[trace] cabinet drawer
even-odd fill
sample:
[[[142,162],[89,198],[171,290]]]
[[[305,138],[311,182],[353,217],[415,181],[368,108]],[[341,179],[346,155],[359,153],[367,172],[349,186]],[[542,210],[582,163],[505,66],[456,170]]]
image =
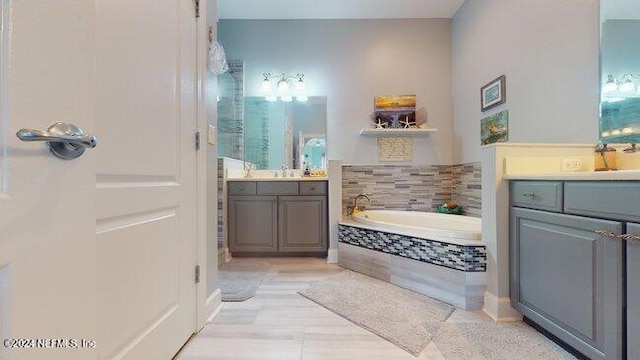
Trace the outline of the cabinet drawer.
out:
[[[640,182],[610,181],[612,182],[565,182],[564,195],[564,209],[565,213],[638,222],[640,222]]]
[[[323,181],[306,181],[304,182],[300,182],[300,195],[327,195],[327,182]]]
[[[269,181],[267,182],[257,182],[257,195],[299,195],[299,186],[297,181]]]
[[[511,205],[513,206],[537,209],[558,212],[562,212],[563,189],[562,182],[550,181],[513,181],[511,184]]]
[[[228,191],[228,195],[256,195],[256,182],[242,182],[228,182],[227,185]]]

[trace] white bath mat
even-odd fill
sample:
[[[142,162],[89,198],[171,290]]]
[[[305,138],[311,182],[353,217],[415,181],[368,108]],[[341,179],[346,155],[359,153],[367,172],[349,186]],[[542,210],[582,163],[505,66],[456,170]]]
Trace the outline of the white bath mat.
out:
[[[254,296],[263,280],[270,266],[269,263],[261,261],[240,259],[234,259],[222,265],[219,274],[219,284],[222,294],[222,301],[227,302],[235,302],[244,301]]]
[[[521,322],[511,323],[505,323],[484,322],[482,323],[447,323],[442,326],[433,340],[435,344],[446,359],[498,360],[564,360],[576,358],[531,327]]]
[[[345,271],[340,274],[327,280],[314,283],[311,287],[298,293],[356,324],[389,341],[415,356],[419,355],[446,320],[455,309],[453,306],[406,289],[351,271]]]

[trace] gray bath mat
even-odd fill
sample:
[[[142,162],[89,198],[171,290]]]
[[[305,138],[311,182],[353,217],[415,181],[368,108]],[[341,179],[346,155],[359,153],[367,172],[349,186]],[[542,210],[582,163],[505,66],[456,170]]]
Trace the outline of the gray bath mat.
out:
[[[488,322],[484,323],[446,323],[439,330],[433,341],[446,359],[500,360],[534,360],[575,359],[573,356],[529,326],[523,323],[501,323]]]
[[[241,259],[243,260],[232,260],[222,265],[219,274],[219,284],[222,294],[222,301],[229,302],[233,302],[244,301],[254,296],[264,277],[270,266],[268,262]]]
[[[350,271],[345,271],[340,274],[327,280],[314,283],[309,289],[299,292],[303,296],[360,326],[389,341],[413,355],[418,356],[455,308],[445,303],[373,278]]]

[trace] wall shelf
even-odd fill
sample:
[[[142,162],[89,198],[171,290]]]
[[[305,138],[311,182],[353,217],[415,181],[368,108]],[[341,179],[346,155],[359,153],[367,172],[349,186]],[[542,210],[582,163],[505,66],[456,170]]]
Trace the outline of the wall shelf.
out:
[[[432,133],[437,131],[437,129],[429,128],[410,128],[408,129],[361,129],[360,135],[367,136],[392,137],[423,137],[428,136]]]

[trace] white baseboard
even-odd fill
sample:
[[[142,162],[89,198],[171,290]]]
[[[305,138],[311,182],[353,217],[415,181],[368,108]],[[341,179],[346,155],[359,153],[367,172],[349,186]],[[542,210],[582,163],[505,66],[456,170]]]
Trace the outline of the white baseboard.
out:
[[[338,263],[338,250],[337,248],[335,249],[329,249],[328,252],[327,259],[327,263],[331,263],[333,264]]]
[[[211,314],[207,319],[207,323],[210,323],[220,311],[222,309],[221,290],[218,288],[206,299],[207,309],[213,309],[213,310]]]
[[[522,315],[516,310],[511,307],[510,297],[504,297],[500,298],[485,290],[484,299],[484,308],[481,310],[496,322],[515,322],[522,321]]]

